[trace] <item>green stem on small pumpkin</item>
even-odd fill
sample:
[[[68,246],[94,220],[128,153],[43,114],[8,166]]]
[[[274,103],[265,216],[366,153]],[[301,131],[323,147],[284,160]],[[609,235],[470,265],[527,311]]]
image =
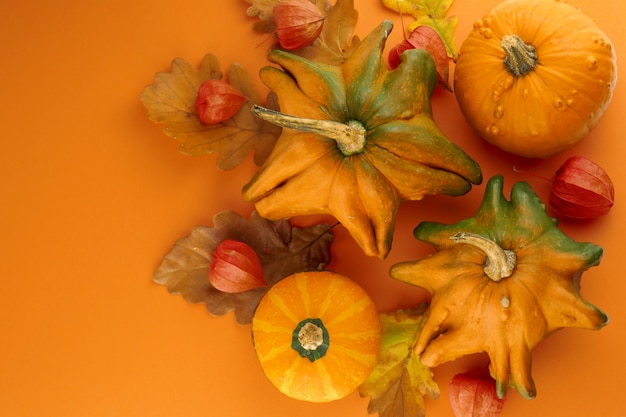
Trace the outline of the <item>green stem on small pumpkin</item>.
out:
[[[322,328],[315,324],[311,322],[307,322],[304,326],[301,327],[298,333],[298,340],[303,349],[310,350],[314,350],[323,344],[323,332]]]
[[[534,46],[527,44],[518,36],[514,34],[503,36],[500,44],[505,53],[504,63],[506,67],[511,73],[517,77],[520,77],[535,69],[537,65],[538,61],[536,50]]]
[[[307,358],[311,363],[325,356],[330,344],[330,340],[328,332],[320,318],[310,318],[302,321],[295,328],[292,335],[292,347],[302,358]]]
[[[460,232],[450,237],[456,243],[464,243],[472,245],[482,250],[487,256],[487,260],[483,268],[486,275],[495,282],[499,282],[501,279],[509,277],[512,275],[516,265],[517,259],[516,253],[511,250],[506,250],[502,248],[494,241],[477,234]]]
[[[258,117],[275,125],[282,127],[320,135],[334,140],[342,153],[347,156],[361,152],[365,146],[366,136],[366,130],[362,124],[355,120],[351,120],[345,123],[329,120],[320,120],[300,117],[286,114],[257,105],[253,105],[252,112]]]

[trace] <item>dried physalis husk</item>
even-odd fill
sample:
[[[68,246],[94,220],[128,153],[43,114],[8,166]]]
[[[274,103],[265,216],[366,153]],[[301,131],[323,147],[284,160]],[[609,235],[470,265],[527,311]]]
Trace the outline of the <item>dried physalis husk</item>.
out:
[[[279,42],[280,46],[286,50],[296,50],[310,45],[317,39],[322,30],[325,17],[317,7],[308,0],[284,0],[272,10],[276,27],[275,32]]]
[[[591,219],[608,213],[614,204],[614,187],[610,178],[603,168],[587,158],[577,156],[567,159],[557,171],[553,184],[550,197],[550,203],[555,212],[565,217],[576,219]]]
[[[451,379],[449,387],[449,395],[451,406],[456,417],[496,417],[500,415],[505,404],[505,399],[501,399],[497,396],[496,383],[486,372],[471,371],[469,372],[457,374]]]
[[[256,252],[248,245],[242,242],[234,240],[224,240],[219,244],[214,253],[209,272],[209,280],[214,287],[221,291],[229,293],[237,293],[251,290],[255,288],[267,286],[263,273],[262,265]]]
[[[236,114],[247,99],[239,90],[224,81],[215,79],[211,79],[205,81],[200,85],[195,103],[198,116],[201,121],[206,124],[215,124],[220,123],[232,117]]]
[[[400,43],[391,49],[388,56],[390,69],[395,69],[401,63],[401,56],[404,51],[412,49],[425,49],[432,57],[436,65],[439,86],[447,90],[452,91],[449,81],[449,68],[451,59],[448,56],[445,44],[438,33],[432,27],[422,25],[415,28],[410,34],[408,38],[406,38]]]

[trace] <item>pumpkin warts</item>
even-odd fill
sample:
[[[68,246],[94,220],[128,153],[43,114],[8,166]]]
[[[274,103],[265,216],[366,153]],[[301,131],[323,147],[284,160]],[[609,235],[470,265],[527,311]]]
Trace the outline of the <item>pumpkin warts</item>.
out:
[[[500,3],[474,24],[473,29],[461,46],[454,73],[454,91],[461,110],[468,123],[481,138],[507,152],[527,158],[548,158],[571,148],[583,139],[599,122],[611,101],[617,80],[617,70],[615,50],[610,41],[592,19],[573,6],[559,0],[507,0]]]
[[[608,323],[608,316],[580,296],[580,281],[583,271],[600,263],[603,249],[595,244],[577,242],[568,237],[557,227],[556,220],[546,214],[544,205],[526,182],[518,182],[512,188],[510,202],[503,195],[503,178],[498,175],[489,180],[482,204],[474,217],[449,225],[422,221],[415,230],[415,237],[434,246],[438,252],[424,259],[399,263],[392,266],[390,273],[393,278],[427,289],[433,295],[428,318],[414,348],[425,365],[433,367],[464,355],[486,352],[490,359],[490,370],[496,381],[498,397],[503,398],[510,386],[527,398],[535,398],[536,390],[531,375],[531,352],[536,345],[555,331],[567,327],[598,330]],[[502,274],[489,271],[509,271]]]
[[[299,215],[326,214],[334,216],[347,230],[367,255],[385,258],[390,250],[396,214],[400,204],[407,200],[420,200],[426,195],[438,194],[463,195],[482,180],[481,171],[477,163],[442,133],[432,118],[430,99],[438,79],[433,59],[426,51],[417,49],[403,52],[401,64],[393,71],[388,70],[382,56],[385,43],[393,24],[386,20],[363,40],[349,59],[338,67],[316,62],[279,50],[270,53],[269,60],[281,66],[262,68],[260,75],[262,80],[277,95],[282,113],[268,112],[257,106],[254,113],[271,122],[283,126],[283,131],[271,155],[243,190],[244,199],[255,202],[256,210],[264,217],[270,219],[284,219]],[[352,137],[352,143],[343,144],[344,136]]]

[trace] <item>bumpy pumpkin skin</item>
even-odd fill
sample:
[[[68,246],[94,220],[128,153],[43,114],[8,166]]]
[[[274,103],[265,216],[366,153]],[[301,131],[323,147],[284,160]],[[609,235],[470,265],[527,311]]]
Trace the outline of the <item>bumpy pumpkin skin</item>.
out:
[[[366,292],[351,279],[329,271],[315,271],[295,274],[285,278],[270,288],[258,306],[252,322],[253,340],[256,352],[266,376],[279,390],[291,398],[312,402],[327,402],[342,398],[353,392],[369,375],[375,366],[380,352],[381,332],[379,317],[375,305]],[[308,319],[320,319],[328,333],[328,348],[322,357],[313,361],[301,356],[292,346],[292,336],[299,323]]]
[[[558,329],[569,327],[597,330],[607,324],[608,318],[604,313],[580,297],[580,281],[582,273],[592,266],[598,265],[603,253],[602,248],[590,243],[579,243],[567,237],[557,227],[556,220],[545,214],[545,207],[527,183],[521,182],[514,185],[511,192],[511,201],[507,201],[502,193],[503,180],[500,175],[489,180],[483,202],[475,216],[452,225],[429,222],[420,223],[414,232],[417,238],[434,246],[438,252],[422,260],[403,262],[392,266],[390,273],[393,278],[427,289],[432,295],[429,316],[415,347],[423,363],[432,367],[468,354],[487,352],[493,377],[497,380],[497,393],[502,399],[510,385],[528,399],[537,395],[531,375],[531,351],[537,344]],[[467,243],[456,243],[451,237],[461,232],[480,235],[496,243],[503,249],[515,252],[517,259],[511,275],[496,282],[487,276],[484,269],[487,259],[485,252]]]
[[[611,42],[592,20],[576,8],[558,0],[508,0],[501,3],[474,24],[473,30],[461,46],[454,73],[454,90],[462,112],[469,123],[482,138],[510,153],[530,158],[543,158],[553,156],[569,149],[585,137],[590,130],[596,126],[611,100],[617,79],[616,55]],[[536,68],[521,76],[513,75],[503,63],[506,55],[501,43],[504,37],[515,34],[525,43],[535,47],[538,62]]]
[[[348,156],[341,151],[334,140],[319,134],[284,128],[271,155],[243,190],[244,199],[255,202],[256,210],[264,217],[275,220],[310,214],[331,214],[343,224],[367,255],[385,258],[390,249],[396,213],[402,201],[420,199],[429,194],[463,195],[469,191],[472,183],[480,183],[482,179],[479,165],[443,134],[432,119],[430,101],[437,79],[435,65],[429,54],[422,50],[406,51],[402,57],[402,63],[393,71],[388,71],[382,55],[385,43],[392,26],[391,22],[384,22],[364,39],[350,58],[340,66],[325,65],[281,51],[273,51],[268,58],[283,68],[267,67],[261,70],[261,79],[277,96],[282,113],[309,119],[343,122],[355,121],[365,129],[365,143],[362,149]]]

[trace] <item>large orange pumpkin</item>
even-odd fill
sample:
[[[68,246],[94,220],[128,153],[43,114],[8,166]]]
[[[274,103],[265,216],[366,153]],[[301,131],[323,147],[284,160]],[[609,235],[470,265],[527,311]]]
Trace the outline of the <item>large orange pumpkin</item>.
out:
[[[482,138],[508,152],[525,157],[538,158],[553,156],[575,145],[597,124],[610,102],[617,79],[616,57],[611,42],[592,20],[577,8],[557,0],[507,0],[497,6],[475,23],[472,31],[461,47],[455,69],[454,90],[461,110],[468,122]]]
[[[365,291],[351,279],[330,271],[315,271],[295,274],[285,278],[273,286],[258,304],[252,323],[252,330],[255,349],[266,376],[279,390],[291,398],[313,402],[326,402],[342,398],[350,394],[368,377],[376,363],[380,351],[381,335],[379,317],[374,304]]]

